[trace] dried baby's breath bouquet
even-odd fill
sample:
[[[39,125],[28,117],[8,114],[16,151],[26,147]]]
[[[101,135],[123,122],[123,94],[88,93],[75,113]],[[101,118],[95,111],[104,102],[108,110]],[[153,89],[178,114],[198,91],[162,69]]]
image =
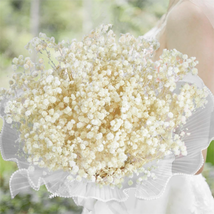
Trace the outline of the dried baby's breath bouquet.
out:
[[[176,128],[186,123],[187,118],[191,116],[192,112],[205,104],[207,94],[205,89],[199,89],[193,84],[184,84],[180,89],[179,93],[172,93],[176,88],[176,82],[189,72],[197,74],[196,66],[198,62],[194,57],[190,57],[175,50],[164,50],[159,60],[154,62],[152,58],[154,52],[159,46],[158,41],[146,39],[140,36],[136,38],[129,33],[121,34],[118,42],[112,28],[112,24],[100,26],[92,31],[79,42],[75,38],[70,42],[62,41],[56,45],[54,37],[49,38],[43,33],[29,42],[26,47],[30,52],[32,47],[36,52],[48,57],[50,68],[45,68],[44,58],[39,58],[37,62],[33,62],[29,56],[25,58],[21,55],[13,60],[14,77],[10,82],[10,90],[1,89],[0,98],[4,107],[5,119],[8,124],[15,122],[20,133],[18,143],[24,142],[22,149],[26,155],[28,161],[32,166],[37,165],[42,168],[48,168],[51,172],[60,169],[71,173],[67,179],[80,181],[86,179],[101,185],[108,185],[121,187],[125,176],[132,177],[133,173],[143,172],[145,163],[161,158],[170,153],[183,156],[187,155],[187,150],[182,138],[185,134],[190,135],[191,133],[172,134]],[[25,72],[17,72],[21,67]],[[146,173],[154,178],[155,174]],[[133,183],[130,179],[129,186]]]

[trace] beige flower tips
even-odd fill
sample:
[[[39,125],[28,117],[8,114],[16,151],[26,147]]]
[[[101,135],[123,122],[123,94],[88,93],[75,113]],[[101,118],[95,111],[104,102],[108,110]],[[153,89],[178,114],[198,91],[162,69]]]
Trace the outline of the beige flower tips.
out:
[[[23,151],[29,155],[28,163],[53,171],[61,169],[72,174],[67,177],[68,182],[74,180],[81,182],[83,178],[89,181],[98,183],[100,187],[106,185],[122,187],[125,176],[129,176],[136,172],[141,174],[137,182],[142,182],[150,177],[154,179],[155,175],[147,169],[141,168],[151,160],[160,158],[172,151],[176,155],[187,155],[186,148],[183,141],[184,134],[178,135],[171,135],[176,126],[184,124],[192,111],[205,103],[205,90],[199,89],[193,85],[185,84],[180,90],[178,94],[173,93],[176,87],[176,82],[189,72],[197,74],[195,59],[182,54],[175,50],[164,50],[158,61],[152,62],[152,54],[159,46],[158,40],[150,40],[140,37],[136,38],[129,33],[121,35],[117,42],[112,28],[112,24],[100,26],[92,31],[79,42],[75,39],[69,42],[62,41],[56,45],[54,38],[41,33],[27,44],[26,48],[31,51],[30,47],[44,56],[37,61],[33,63],[29,57],[25,58],[21,55],[13,60],[13,70],[23,69],[23,73],[15,73],[9,90],[0,89],[0,101],[9,96],[12,98],[5,103],[4,110],[6,121],[10,125],[13,121],[20,123],[20,139],[25,142]],[[50,67],[44,67],[45,55],[48,59]],[[135,183],[131,179],[126,183],[131,186]],[[16,91],[22,91],[18,97]],[[183,62],[176,59],[181,58]]]

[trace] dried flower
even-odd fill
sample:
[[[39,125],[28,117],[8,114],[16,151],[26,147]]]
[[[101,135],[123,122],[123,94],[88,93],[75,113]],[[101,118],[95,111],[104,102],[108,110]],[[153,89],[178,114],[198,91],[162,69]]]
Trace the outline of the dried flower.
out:
[[[70,172],[73,176],[68,175],[68,181],[76,180],[80,182],[84,178],[97,183],[101,186],[110,184],[112,187],[117,186],[121,188],[124,181],[123,177],[127,176],[132,177],[134,172],[145,172],[144,176],[138,178],[137,182],[142,182],[149,177],[155,178],[155,175],[141,167],[153,159],[160,158],[172,151],[177,155],[188,155],[183,140],[185,133],[171,135],[176,127],[186,123],[187,118],[191,116],[191,112],[205,103],[206,91],[193,85],[186,84],[181,87],[179,94],[172,93],[176,87],[176,82],[188,72],[197,73],[195,58],[190,58],[175,50],[164,50],[158,61],[153,62],[151,53],[159,47],[159,43],[155,40],[151,41],[141,37],[136,38],[129,33],[121,35],[117,44],[114,32],[110,29],[113,25],[102,25],[79,42],[74,39],[70,42],[63,42],[56,44],[54,37],[49,38],[44,33],[40,33],[38,37],[32,39],[26,46],[28,50],[30,46],[39,53],[46,53],[52,69],[44,70],[43,57],[34,63],[27,57],[20,56],[13,59],[13,70],[22,67],[25,71],[12,83],[9,90],[0,89],[0,101],[9,96],[11,100],[7,101],[4,106],[6,122],[10,124],[14,121],[20,123],[20,139],[26,142],[22,150],[29,155],[28,162],[53,171],[60,169]],[[58,55],[57,59],[59,63],[56,65],[51,58],[54,51]],[[133,181],[129,180],[127,185],[132,185]],[[183,62],[174,58],[183,58]],[[16,91],[22,91],[17,97]],[[52,53],[46,49],[51,47]],[[40,75],[39,81],[34,80]]]

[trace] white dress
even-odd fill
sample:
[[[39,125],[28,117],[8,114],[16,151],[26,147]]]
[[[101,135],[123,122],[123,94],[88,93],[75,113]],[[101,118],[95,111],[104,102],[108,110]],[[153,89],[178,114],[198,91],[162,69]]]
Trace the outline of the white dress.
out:
[[[35,166],[34,168],[30,167],[24,156],[16,156],[17,150],[14,146],[14,142],[19,134],[4,121],[2,132],[0,134],[0,149],[4,160],[9,161],[15,161],[20,169],[13,173],[10,179],[10,185],[11,197],[14,198],[18,193],[27,191],[32,188],[38,191],[41,185],[45,185],[48,191],[51,193],[50,198],[56,196],[68,198],[73,198],[76,204],[84,207],[82,214],[214,214],[214,200],[204,177],[200,174],[194,175],[203,165],[203,157],[201,151],[209,146],[210,142],[214,139],[214,95],[205,85],[203,81],[199,76],[188,74],[183,79],[178,82],[176,91],[179,91],[179,86],[185,82],[190,84],[195,83],[198,88],[206,87],[209,91],[206,107],[198,110],[191,116],[183,128],[188,128],[192,135],[185,137],[185,142],[187,147],[188,155],[180,158],[176,158],[172,155],[167,156],[159,162],[159,167],[155,172],[157,176],[157,180],[147,180],[140,184],[135,183],[132,187],[124,184],[123,189],[106,187],[100,188],[93,183],[83,180],[81,183],[75,180],[71,181],[66,180],[69,173],[61,170],[50,172],[46,169]],[[214,29],[214,4],[213,0],[187,0],[195,3],[203,8]],[[156,37],[165,23],[164,21],[160,28],[155,27],[145,35],[145,37]],[[0,116],[4,115],[4,110],[0,104]]]
[[[95,214],[101,213],[104,214],[182,214],[214,214],[214,199],[212,195],[209,187],[205,179],[202,174],[196,175],[182,175],[176,175],[171,177],[163,192],[162,196],[155,198],[157,199],[148,200],[137,198],[135,195],[135,189],[131,189],[126,192],[129,196],[125,202],[119,202],[111,201],[106,203],[98,200],[92,202],[94,203],[93,211],[88,211],[87,206],[91,207],[91,203],[88,205],[85,204],[85,207],[82,214],[88,214],[86,213]],[[188,0],[190,1],[198,6],[203,7],[206,12],[206,16],[210,21],[214,29],[214,1],[210,0]],[[163,15],[160,21],[162,25],[156,26],[146,33],[143,37],[148,38],[154,38],[158,39],[160,35],[163,32],[169,12],[168,14]],[[198,82],[198,84],[204,84],[203,80],[199,77],[194,80],[191,75],[190,77],[183,78],[190,82]],[[209,139],[210,143],[214,138],[214,125],[212,121]],[[85,201],[79,198],[79,204],[77,200],[76,203],[84,206]],[[174,7],[181,3],[181,2],[185,0],[180,0]],[[211,120],[214,121],[214,114],[212,114]],[[214,100],[214,95],[210,92],[213,97]],[[197,121],[200,121],[199,117]]]

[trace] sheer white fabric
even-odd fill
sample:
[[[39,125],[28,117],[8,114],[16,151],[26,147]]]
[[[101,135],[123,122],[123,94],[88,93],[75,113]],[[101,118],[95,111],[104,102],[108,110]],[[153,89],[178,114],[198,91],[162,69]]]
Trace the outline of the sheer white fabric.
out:
[[[174,132],[179,133],[187,128],[191,135],[184,137],[188,152],[188,156],[179,158],[171,154],[167,156],[158,163],[158,168],[153,170],[158,178],[155,180],[148,179],[142,184],[135,183],[131,188],[127,183],[129,179],[126,178],[122,189],[106,187],[100,188],[93,183],[86,180],[81,182],[75,181],[69,181],[65,178],[70,174],[61,170],[50,172],[46,169],[40,168],[38,166],[30,167],[25,154],[17,156],[18,147],[14,147],[14,143],[18,137],[18,132],[5,122],[0,137],[0,148],[4,160],[16,162],[19,168],[10,178],[10,185],[11,197],[13,198],[20,192],[28,191],[32,188],[38,191],[41,185],[45,185],[47,189],[51,194],[50,197],[58,196],[63,197],[73,198],[78,206],[84,206],[83,214],[96,214],[156,214],[183,213],[188,214],[193,213],[214,214],[214,201],[211,195],[209,188],[202,175],[194,175],[201,167],[204,161],[201,151],[209,146],[210,142],[214,139],[214,96],[199,76],[188,74],[183,79],[178,82],[175,93],[179,93],[179,87],[185,83],[196,84],[198,88],[206,87],[209,92],[207,99],[207,103],[204,108],[201,108],[194,112],[185,125]],[[165,21],[159,28],[156,27],[143,36],[147,37],[157,37],[158,33],[163,26]],[[214,8],[214,2],[206,0],[190,0],[195,3],[210,4],[205,11],[210,11],[210,8]],[[4,100],[0,106],[0,115],[4,116]],[[211,12],[208,19],[213,23],[214,19]],[[136,182],[138,177],[142,176],[143,173],[134,177]],[[148,166],[153,163],[149,163]]]

